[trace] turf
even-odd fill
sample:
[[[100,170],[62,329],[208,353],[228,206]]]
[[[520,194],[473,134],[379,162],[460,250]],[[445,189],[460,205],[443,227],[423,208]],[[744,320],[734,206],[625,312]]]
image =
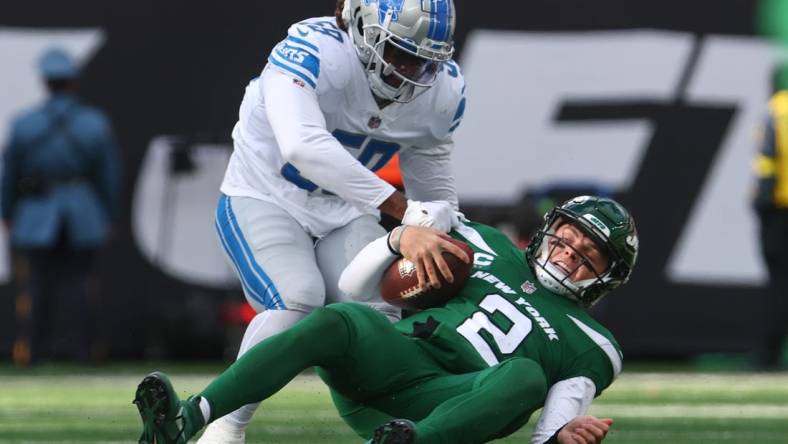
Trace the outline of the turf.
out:
[[[617,382],[595,402],[591,412],[599,416],[612,416],[615,423],[606,443],[768,443],[788,443],[788,374],[644,372],[630,372],[622,375]],[[34,443],[53,442],[94,443],[135,442],[139,434],[139,419],[131,400],[135,386],[148,370],[162,369],[171,374],[177,389],[184,395],[201,389],[220,368],[215,366],[137,365],[91,369],[59,366],[27,371],[0,368],[0,443]],[[326,388],[312,375],[304,374],[267,402],[255,418],[248,433],[248,443],[318,443],[324,444],[361,442],[338,418],[333,409]],[[528,442],[531,424],[511,437],[498,441],[502,443]]]

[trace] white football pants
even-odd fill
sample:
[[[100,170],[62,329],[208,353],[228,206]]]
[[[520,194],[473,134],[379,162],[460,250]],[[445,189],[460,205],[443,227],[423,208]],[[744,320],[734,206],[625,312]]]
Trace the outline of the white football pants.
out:
[[[258,313],[246,330],[238,356],[261,341],[292,326],[314,309],[328,303],[352,300],[338,289],[339,276],[346,266],[364,246],[386,233],[374,216],[364,214],[347,225],[331,232],[316,242],[285,210],[271,203],[248,197],[229,197],[223,195],[219,201],[216,216],[216,228],[225,251],[241,282],[246,299]],[[225,419],[239,426],[247,425],[259,404],[250,404],[226,416]],[[382,302],[378,294],[363,302],[384,313],[392,322],[400,318],[399,309]]]

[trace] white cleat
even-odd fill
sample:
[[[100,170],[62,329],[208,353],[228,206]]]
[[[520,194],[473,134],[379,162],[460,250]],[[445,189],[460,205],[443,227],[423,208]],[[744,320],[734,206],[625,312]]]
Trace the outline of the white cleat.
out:
[[[204,432],[197,442],[197,444],[245,444],[245,428],[236,425],[222,418],[220,418],[208,425]]]

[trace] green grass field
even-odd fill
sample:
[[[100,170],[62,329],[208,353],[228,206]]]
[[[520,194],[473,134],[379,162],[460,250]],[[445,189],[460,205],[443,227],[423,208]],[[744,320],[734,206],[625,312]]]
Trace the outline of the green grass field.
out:
[[[598,416],[612,416],[616,422],[605,443],[741,443],[788,443],[788,374],[650,372],[630,371],[625,373],[593,404],[592,413]],[[215,366],[154,365],[134,364],[93,369],[62,366],[25,371],[0,367],[0,442],[5,443],[123,443],[136,442],[139,432],[139,418],[131,401],[136,385],[147,370],[160,369],[170,372],[177,389],[184,394],[200,390],[221,367]],[[319,380],[308,374],[300,377],[264,405],[257,415],[248,433],[248,443],[361,443],[338,418],[331,405],[327,391]],[[505,443],[528,443],[530,425],[513,436],[496,442]]]

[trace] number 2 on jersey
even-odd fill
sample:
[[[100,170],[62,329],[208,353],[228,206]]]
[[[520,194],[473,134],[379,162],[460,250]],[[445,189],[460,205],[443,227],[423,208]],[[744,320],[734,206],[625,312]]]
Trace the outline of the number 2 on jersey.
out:
[[[489,294],[478,304],[483,310],[477,311],[471,317],[467,319],[456,329],[458,333],[467,339],[489,366],[500,363],[490,344],[479,332],[484,331],[489,333],[500,353],[505,355],[513,353],[532,330],[533,324],[531,320],[509,301],[497,294]],[[507,333],[503,331],[494,324],[488,315],[493,314],[498,311],[509,320],[512,324]]]

